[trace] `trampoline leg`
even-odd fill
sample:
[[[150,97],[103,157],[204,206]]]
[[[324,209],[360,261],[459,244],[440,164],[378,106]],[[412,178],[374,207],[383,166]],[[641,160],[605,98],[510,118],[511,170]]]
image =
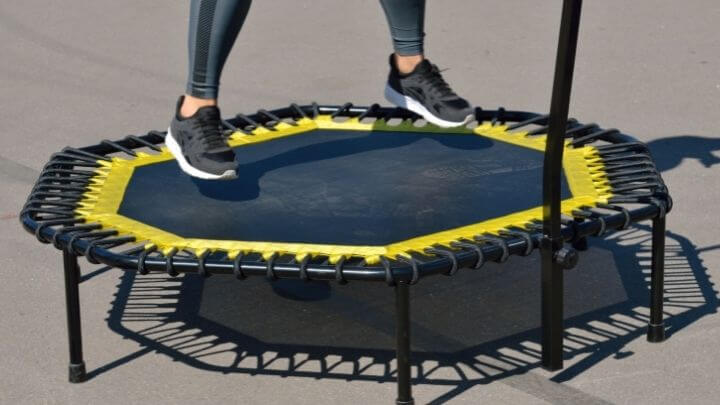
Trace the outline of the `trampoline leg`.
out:
[[[549,246],[541,251],[543,263],[541,277],[542,281],[541,285],[542,337],[542,365],[546,370],[555,371],[563,368],[563,337],[564,333],[563,316],[564,271],[552,259],[553,251]]]
[[[77,256],[64,250],[63,254],[65,281],[66,307],[69,343],[70,358],[69,371],[69,381],[72,383],[79,383],[84,381],[86,377],[86,373],[85,364],[83,360],[81,328],[79,294],[80,272],[77,260]]]
[[[647,335],[648,342],[662,342],[665,338],[665,328],[663,318],[664,278],[664,263],[665,243],[666,221],[664,217],[653,219],[652,239],[651,278],[651,285],[650,318]]]
[[[409,302],[409,287],[406,283],[398,282],[395,288],[396,302],[396,341],[398,388],[398,396],[396,400],[396,405],[410,405],[414,404],[411,392],[411,384],[410,380],[411,376],[410,351],[410,325]]]

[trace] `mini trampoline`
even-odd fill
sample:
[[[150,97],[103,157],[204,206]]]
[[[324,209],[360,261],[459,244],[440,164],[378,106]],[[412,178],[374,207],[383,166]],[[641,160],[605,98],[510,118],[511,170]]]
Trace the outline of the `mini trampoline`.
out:
[[[664,340],[662,313],[663,255],[665,215],[671,208],[671,199],[646,147],[620,131],[567,119],[580,2],[565,1],[552,109],[549,115],[507,110],[475,110],[475,121],[471,126],[448,130],[429,125],[411,113],[399,108],[321,105],[294,105],[223,120],[230,144],[237,151],[239,179],[227,182],[209,182],[186,177],[163,145],[164,133],[155,131],[82,148],[67,148],[54,155],[44,168],[22,212],[21,223],[40,240],[63,251],[65,269],[70,348],[70,381],[81,382],[85,377],[80,328],[78,255],[84,255],[88,261],[139,272],[189,273],[230,275],[240,280],[252,276],[309,280],[376,281],[395,287],[397,307],[398,403],[410,403],[409,286],[433,275],[452,275],[463,269],[480,269],[486,261],[504,262],[510,255],[529,255],[536,249],[542,250],[543,365],[550,369],[562,368],[562,271],[574,267],[588,236],[599,236],[638,221],[653,220],[652,299],[648,340]]]

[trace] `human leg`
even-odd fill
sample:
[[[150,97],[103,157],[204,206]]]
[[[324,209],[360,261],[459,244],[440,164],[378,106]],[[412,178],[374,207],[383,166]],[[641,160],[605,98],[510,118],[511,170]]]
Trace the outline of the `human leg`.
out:
[[[188,43],[189,67],[186,88],[186,96],[182,111],[184,116],[191,116],[200,107],[215,105],[219,89],[219,82],[223,67],[247,15],[252,0],[192,0],[191,4]]]
[[[166,139],[166,145],[177,161],[183,171],[191,176],[210,180],[231,179],[236,177],[235,155],[222,134],[221,117],[217,104],[220,76],[226,60],[247,15],[252,0],[192,0],[191,5],[188,44],[189,64],[186,94],[179,99]]]
[[[415,112],[431,123],[443,127],[453,127],[463,125],[472,118],[472,109],[469,103],[454,92],[444,80],[439,69],[424,58],[424,36],[425,0],[380,0],[389,25],[394,51],[390,58],[390,72],[385,91],[386,99],[396,105]]]

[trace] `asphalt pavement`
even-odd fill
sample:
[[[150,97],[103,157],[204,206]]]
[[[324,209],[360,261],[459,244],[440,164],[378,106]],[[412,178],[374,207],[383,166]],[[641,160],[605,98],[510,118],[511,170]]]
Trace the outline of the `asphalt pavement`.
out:
[[[175,100],[184,88],[188,1],[82,0],[60,2],[25,0],[0,3],[0,311],[0,404],[176,404],[195,403],[290,404],[387,404],[394,400],[392,291],[382,286],[318,284],[304,289],[293,284],[186,277],[172,280],[159,276],[142,277],[81,262],[84,278],[81,293],[85,354],[91,379],[81,385],[68,384],[63,278],[60,254],[23,231],[16,218],[44,162],[64,146],[82,146],[167,127]],[[536,255],[449,280],[420,284],[413,291],[414,395],[418,403],[481,404],[584,404],[591,403],[716,404],[720,395],[720,317],[717,313],[720,262],[720,4],[715,0],[585,1],[570,115],[584,121],[620,128],[649,145],[676,203],[668,219],[666,305],[669,339],[661,344],[648,344],[644,338],[649,260],[649,227],[646,223],[595,242],[568,279],[566,369],[552,374],[539,367],[539,263]],[[328,104],[381,102],[391,41],[378,1],[275,0],[255,2],[221,80],[221,108],[227,114],[315,101]],[[441,67],[450,84],[477,106],[548,112],[561,1],[428,1],[426,55]]]

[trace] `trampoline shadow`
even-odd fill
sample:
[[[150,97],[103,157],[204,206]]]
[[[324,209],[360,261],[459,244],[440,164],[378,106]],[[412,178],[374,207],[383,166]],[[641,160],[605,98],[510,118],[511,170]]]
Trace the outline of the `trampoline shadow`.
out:
[[[176,278],[161,275],[135,276],[134,272],[123,273],[108,319],[109,328],[122,336],[136,341],[144,347],[139,351],[89,372],[92,378],[150,352],[159,352],[187,365],[213,372],[386,382],[394,383],[394,303],[392,290],[383,285],[354,283],[344,286],[331,283],[288,280],[271,283],[263,279],[236,280],[231,277],[214,276],[206,279],[192,275]],[[474,387],[540,368],[539,267],[537,254],[502,265],[489,264],[480,271],[465,270],[452,277],[427,278],[411,289],[413,349],[413,383],[447,387],[447,391],[431,403],[442,403]],[[630,358],[634,353],[623,349],[631,341],[644,337],[646,331],[650,250],[650,228],[640,226],[591,243],[591,249],[582,256],[580,265],[566,276],[566,329],[565,346],[566,368],[552,376],[552,384],[569,380],[606,358]],[[666,255],[665,309],[670,336],[704,316],[715,312],[719,301],[698,254],[699,249],[683,236],[668,232]]]
[[[691,159],[696,160],[706,168],[709,169],[716,165],[720,164],[720,157],[715,153],[720,152],[720,138],[714,137],[704,137],[692,135],[679,135],[676,136],[654,140],[647,144],[655,158],[656,165],[661,172],[665,172],[673,169],[681,164],[684,159]]]

